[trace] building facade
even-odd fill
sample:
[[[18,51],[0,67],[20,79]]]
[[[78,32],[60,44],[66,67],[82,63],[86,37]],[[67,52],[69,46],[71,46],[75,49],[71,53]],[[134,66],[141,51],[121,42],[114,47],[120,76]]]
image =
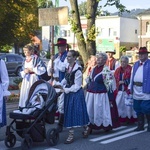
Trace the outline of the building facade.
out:
[[[120,49],[119,51],[120,46],[124,46],[128,49],[130,49],[130,47],[133,47],[138,46],[139,25],[139,20],[137,19],[127,18],[116,16],[101,16],[96,19],[96,29],[97,33],[96,42],[97,51],[100,51],[104,52],[108,50],[116,50],[116,58],[119,58],[120,56]],[[64,25],[59,27],[59,37],[62,37],[67,39],[67,43],[71,45],[72,49],[78,50],[78,48],[75,36],[73,32],[71,31],[71,27],[68,23],[68,25]],[[87,21],[85,17],[81,17],[81,24],[84,36],[86,39],[87,29]],[[45,31],[45,35],[42,35],[44,42],[47,41],[49,41],[49,39],[46,39],[50,36],[46,35],[50,32],[48,31],[43,30],[43,34]],[[45,29],[47,28],[45,27],[44,27]]]
[[[138,35],[139,41],[139,47],[146,46],[149,51],[150,51],[150,9],[147,10],[142,13],[138,14],[137,19],[138,17],[139,23],[139,37]]]

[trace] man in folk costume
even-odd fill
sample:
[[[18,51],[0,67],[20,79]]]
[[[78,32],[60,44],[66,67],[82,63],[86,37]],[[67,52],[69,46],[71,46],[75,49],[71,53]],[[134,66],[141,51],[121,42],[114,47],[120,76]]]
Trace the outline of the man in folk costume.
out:
[[[129,87],[131,92],[133,95],[133,101],[134,99],[133,105],[134,109],[136,112],[138,120],[138,125],[136,129],[133,131],[139,131],[144,130],[144,115],[146,115],[148,125],[147,130],[149,133],[150,131],[150,70],[150,61],[148,58],[148,53],[150,53],[150,52],[148,52],[146,47],[140,47],[138,54],[139,54],[139,59],[134,65],[132,71],[131,79]]]
[[[50,72],[53,72],[54,81],[56,82],[53,82],[53,86],[59,85],[60,82],[64,79],[66,66],[68,63],[66,58],[67,56],[68,51],[68,47],[67,40],[63,38],[58,38],[57,43],[53,45],[58,47],[58,53],[56,54],[52,57],[52,61],[49,62],[53,62],[53,65],[51,64],[48,65]],[[60,114],[59,117],[59,121],[58,126],[57,128],[59,132],[61,132],[63,128],[64,117],[63,106],[63,102],[64,94],[61,94],[58,99],[58,110]]]
[[[108,58],[106,62],[106,64],[113,73],[114,73],[114,71],[120,66],[119,62],[112,56],[115,54],[115,50],[111,51],[106,51]]]

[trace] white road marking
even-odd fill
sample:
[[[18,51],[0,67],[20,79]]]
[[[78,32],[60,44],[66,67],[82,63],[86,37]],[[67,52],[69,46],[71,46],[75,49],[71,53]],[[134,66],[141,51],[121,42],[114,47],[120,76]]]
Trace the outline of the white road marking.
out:
[[[43,150],[59,150],[61,149],[51,148],[48,148],[46,149]]]
[[[146,132],[146,128],[145,130],[137,132],[129,133],[128,134],[117,137],[116,137],[112,139],[106,140],[99,143],[103,144],[106,144],[119,140],[132,136],[138,134],[145,132]]]
[[[102,140],[113,137],[118,135],[125,134],[125,132],[128,136],[129,133],[128,132],[132,131],[137,127],[132,127],[132,128],[121,131],[120,131],[116,133],[110,133],[109,135],[105,135],[97,138],[95,138],[88,140],[94,142]],[[138,134],[141,132],[132,132]],[[117,129],[118,128],[115,129],[114,128],[115,132]],[[147,127],[147,123],[146,126],[144,127]],[[145,132],[144,130],[143,132]],[[118,130],[119,130],[120,129],[118,129]],[[131,135],[130,134],[130,136],[131,136]]]

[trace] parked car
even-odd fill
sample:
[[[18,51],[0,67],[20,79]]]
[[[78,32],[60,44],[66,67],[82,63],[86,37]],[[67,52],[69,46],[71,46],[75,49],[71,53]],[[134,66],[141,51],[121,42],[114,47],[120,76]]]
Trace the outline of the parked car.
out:
[[[22,64],[24,60],[24,59],[21,55],[15,54],[6,53],[4,54],[0,54],[0,59],[3,59],[5,61],[8,72],[8,74],[14,74],[18,76],[20,76],[20,72],[22,68]]]

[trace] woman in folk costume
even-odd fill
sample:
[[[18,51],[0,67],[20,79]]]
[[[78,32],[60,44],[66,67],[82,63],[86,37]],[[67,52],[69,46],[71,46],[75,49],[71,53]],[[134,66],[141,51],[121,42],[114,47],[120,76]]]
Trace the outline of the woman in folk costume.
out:
[[[86,98],[87,109],[90,121],[90,124],[88,125],[83,133],[83,137],[87,138],[92,129],[101,129],[108,130],[112,128],[112,121],[110,107],[108,95],[108,91],[110,90],[114,91],[116,87],[113,75],[109,69],[105,64],[107,59],[107,57],[106,53],[99,53],[97,56],[97,64],[95,68],[93,68],[89,77],[88,85],[87,89]]]
[[[25,57],[25,60],[23,66],[23,71],[21,71],[21,75],[23,79],[22,82],[20,94],[19,105],[20,109],[21,107],[25,107],[27,98],[28,98],[28,95],[30,88],[33,84],[35,82],[40,79],[40,75],[43,75],[46,71],[46,67],[44,63],[38,56],[34,54],[34,47],[32,45],[28,44],[26,45],[25,45],[23,49]]]
[[[10,92],[8,90],[9,83],[9,79],[7,69],[4,61],[2,60],[0,60],[0,94],[1,92],[0,97],[0,127],[2,127],[6,125],[6,105],[5,101],[10,94]]]
[[[129,62],[129,60],[127,56],[122,56],[120,60],[121,62],[121,66],[117,68],[114,74],[116,81],[117,88],[116,93],[117,91],[116,95],[117,94],[116,98],[116,102],[118,109],[119,116],[120,118],[120,122],[132,123],[136,121],[135,117],[136,119],[137,117],[135,111],[134,111],[132,106],[130,107],[131,106],[126,106],[125,101],[125,96],[126,98],[129,94],[128,86],[130,82],[131,73],[132,67],[128,64]]]
[[[69,144],[73,142],[74,138],[74,129],[75,127],[79,127],[87,125],[89,121],[86,105],[85,100],[84,92],[82,88],[82,73],[81,69],[82,67],[76,63],[77,54],[76,51],[72,50],[70,50],[67,54],[67,58],[68,64],[66,70],[65,78],[63,79],[61,83],[63,87],[62,92],[64,92],[64,127],[68,128],[69,130],[69,135],[65,142],[65,144]]]

